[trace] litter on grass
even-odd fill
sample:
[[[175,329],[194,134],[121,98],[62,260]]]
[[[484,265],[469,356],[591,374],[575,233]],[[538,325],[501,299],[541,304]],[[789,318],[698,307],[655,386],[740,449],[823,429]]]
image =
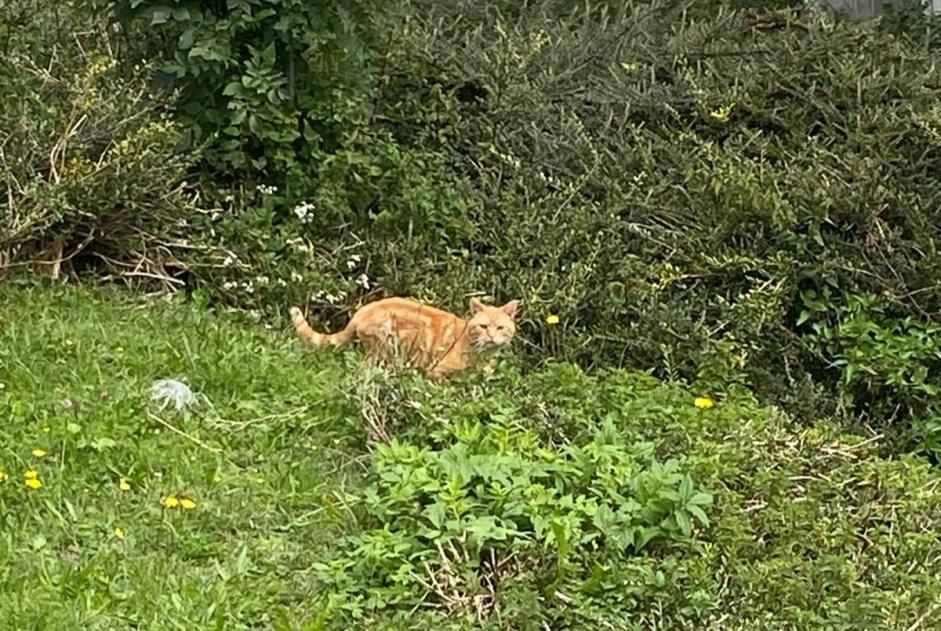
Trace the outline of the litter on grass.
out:
[[[151,388],[151,400],[158,403],[161,411],[171,405],[178,411],[188,408],[194,405],[198,402],[198,396],[183,382],[173,379],[162,379],[154,382]]]

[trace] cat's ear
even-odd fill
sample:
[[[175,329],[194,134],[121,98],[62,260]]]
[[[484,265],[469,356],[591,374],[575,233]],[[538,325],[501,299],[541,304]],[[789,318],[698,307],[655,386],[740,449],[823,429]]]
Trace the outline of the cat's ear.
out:
[[[512,319],[516,318],[519,308],[519,300],[512,300],[501,307],[501,310],[508,316]]]
[[[470,306],[470,310],[472,315],[476,315],[478,313],[483,310],[484,306],[478,298],[472,297],[469,302]]]

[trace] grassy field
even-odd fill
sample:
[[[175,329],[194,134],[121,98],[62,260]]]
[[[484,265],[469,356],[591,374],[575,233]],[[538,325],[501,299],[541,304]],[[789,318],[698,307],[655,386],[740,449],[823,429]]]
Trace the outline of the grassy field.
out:
[[[146,304],[110,294],[105,299],[78,291],[5,290],[0,293],[0,467],[4,471],[0,494],[0,624],[3,629],[154,629],[233,628],[240,623],[269,628],[279,607],[305,618],[313,584],[309,570],[335,536],[337,519],[326,514],[321,497],[333,494],[358,473],[350,442],[361,436],[340,383],[342,357],[324,358],[315,366],[297,349],[291,336],[201,315],[192,309],[164,303]],[[181,379],[207,398],[192,415],[160,410],[149,402],[152,381],[169,377]],[[170,509],[165,504],[172,495],[181,503]]]
[[[664,384],[646,375],[617,371],[589,374],[564,363],[525,374],[507,365],[488,380],[474,375],[448,383],[368,377],[353,354],[302,352],[290,334],[180,304],[110,292],[0,287],[0,548],[0,629],[425,629],[904,629],[933,629],[940,604],[941,475],[924,459],[881,454],[878,437],[846,436],[833,424],[800,425],[744,395],[706,400],[683,384]],[[160,408],[149,400],[154,380],[180,378],[206,398],[188,414]],[[401,439],[372,456],[365,446],[369,421]]]

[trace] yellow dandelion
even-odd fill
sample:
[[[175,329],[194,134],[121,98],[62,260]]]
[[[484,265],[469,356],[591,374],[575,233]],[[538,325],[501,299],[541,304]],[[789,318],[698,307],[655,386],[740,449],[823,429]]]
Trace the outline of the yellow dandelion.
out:
[[[124,530],[120,527],[116,527],[113,531],[112,535],[116,539],[121,540],[125,539],[126,534]]]
[[[180,500],[174,495],[169,495],[160,502],[167,508],[174,508],[180,505]]]
[[[38,476],[38,472],[35,470],[28,470],[24,472],[24,478],[27,479],[36,479]]]
[[[702,409],[709,409],[715,406],[715,402],[712,398],[708,397],[698,397],[694,399],[694,404],[697,408]]]
[[[194,509],[197,505],[195,501],[189,498],[184,498],[179,501],[181,507],[185,510],[190,510]]]
[[[32,455],[36,458],[43,458],[47,455],[46,451],[40,448],[37,448],[32,450]]]
[[[74,344],[73,340],[69,339],[66,339],[64,343],[67,346],[71,346]]]
[[[116,347],[116,352],[118,353],[122,353],[124,352],[124,348],[120,346]]]
[[[213,481],[214,483],[218,483],[222,481],[222,476],[219,474],[215,474],[213,477]]]
[[[559,324],[560,320],[559,316],[555,314],[549,314],[546,319],[546,323],[549,325],[555,325]]]
[[[126,492],[131,490],[131,485],[126,479],[122,477],[119,481],[118,486],[119,490]]]
[[[6,482],[8,478],[8,474],[7,473],[4,469],[0,469],[0,483]]]
[[[38,490],[43,486],[41,481],[37,478],[27,478],[24,482],[27,487],[34,490]]]

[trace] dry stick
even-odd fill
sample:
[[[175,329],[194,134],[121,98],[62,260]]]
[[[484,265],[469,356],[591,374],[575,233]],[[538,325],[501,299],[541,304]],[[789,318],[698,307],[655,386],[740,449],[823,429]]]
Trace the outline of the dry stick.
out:
[[[923,625],[924,621],[941,607],[941,602],[938,602],[922,614],[906,631],[914,631]]]
[[[214,453],[221,453],[223,450],[212,447],[199,439],[186,433],[152,413],[148,412],[148,416],[170,430],[186,438],[205,449]]]

